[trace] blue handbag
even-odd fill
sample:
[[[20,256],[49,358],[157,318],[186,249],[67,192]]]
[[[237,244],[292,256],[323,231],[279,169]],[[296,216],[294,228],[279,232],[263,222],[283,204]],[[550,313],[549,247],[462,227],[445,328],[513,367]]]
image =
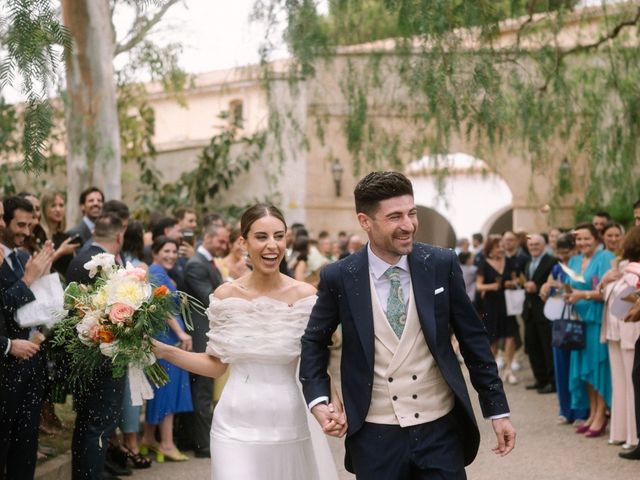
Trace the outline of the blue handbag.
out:
[[[579,350],[585,348],[585,324],[580,320],[571,319],[572,306],[569,304],[565,304],[560,318],[552,321],[552,346],[555,347],[568,350]]]

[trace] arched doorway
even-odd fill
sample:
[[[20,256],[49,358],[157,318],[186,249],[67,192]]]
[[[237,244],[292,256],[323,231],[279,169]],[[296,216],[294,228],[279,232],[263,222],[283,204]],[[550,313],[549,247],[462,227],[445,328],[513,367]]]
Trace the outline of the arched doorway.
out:
[[[501,234],[506,231],[513,231],[513,210],[510,206],[505,209],[497,212],[489,218],[485,224],[485,229],[482,230],[485,231],[489,234],[487,235],[496,234]]]
[[[416,241],[427,243],[438,246],[451,248],[455,246],[456,236],[454,229],[446,218],[436,211],[427,207],[417,205],[419,227],[416,236]]]
[[[425,157],[409,164],[406,172],[413,184],[415,205],[428,206],[439,214],[458,236],[470,238],[473,233],[480,232],[486,235],[488,226],[493,225],[493,221],[489,222],[488,217],[493,218],[492,212],[502,212],[512,209],[512,193],[506,182],[498,175],[492,173],[484,162],[467,154],[456,153],[438,157],[438,166],[434,167],[432,157]],[[455,246],[455,240],[432,231],[429,236],[438,235],[438,245]],[[444,188],[438,183],[438,170],[444,168],[448,169]]]

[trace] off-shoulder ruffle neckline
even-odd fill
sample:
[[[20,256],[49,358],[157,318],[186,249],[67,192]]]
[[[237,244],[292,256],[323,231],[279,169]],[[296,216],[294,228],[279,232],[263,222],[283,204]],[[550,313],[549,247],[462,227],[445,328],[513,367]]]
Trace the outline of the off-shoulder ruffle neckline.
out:
[[[286,306],[293,309],[297,305],[303,303],[308,300],[317,298],[317,294],[313,294],[299,299],[292,303],[288,303],[284,301],[273,298],[265,295],[256,297],[251,299],[247,299],[242,297],[229,297],[222,299],[212,296],[212,300],[221,303],[228,301],[238,301],[252,305],[260,301],[266,300],[273,303]]]

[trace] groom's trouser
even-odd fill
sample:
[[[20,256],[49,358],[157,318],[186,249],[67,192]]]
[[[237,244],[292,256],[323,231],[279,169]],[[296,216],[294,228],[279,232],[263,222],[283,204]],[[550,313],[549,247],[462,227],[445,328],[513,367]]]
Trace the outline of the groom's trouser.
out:
[[[0,359],[0,480],[28,480],[34,477],[37,453],[40,416],[41,407],[47,382],[45,354],[42,350],[28,360],[22,360],[11,356]]]
[[[210,449],[210,435],[212,419],[213,393],[213,382],[212,378],[191,374],[191,390],[193,406],[193,438],[196,450],[206,451]]]
[[[452,412],[434,421],[410,427],[369,423],[365,422],[362,428],[355,434],[347,438],[346,443],[357,480],[465,480],[463,443],[457,422]]]
[[[124,392],[125,377],[113,379],[111,368],[100,368],[86,389],[74,393],[74,405],[77,413],[72,440],[72,480],[91,480],[101,478],[104,468],[106,453],[111,435],[115,430],[119,421]]]

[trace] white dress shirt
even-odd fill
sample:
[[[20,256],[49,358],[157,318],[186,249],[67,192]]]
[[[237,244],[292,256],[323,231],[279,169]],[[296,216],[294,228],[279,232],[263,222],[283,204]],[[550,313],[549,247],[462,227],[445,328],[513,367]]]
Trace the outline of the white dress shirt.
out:
[[[196,251],[205,257],[209,262],[213,262],[214,260],[214,258],[209,251],[205,249],[201,244],[197,249]]]
[[[403,255],[395,265],[390,264],[376,256],[371,249],[370,244],[367,247],[369,271],[381,306],[386,315],[387,303],[391,288],[390,280],[384,275],[387,270],[392,267],[397,267],[400,269],[399,274],[405,307],[408,309],[409,293],[411,286],[411,279],[407,256]]]

